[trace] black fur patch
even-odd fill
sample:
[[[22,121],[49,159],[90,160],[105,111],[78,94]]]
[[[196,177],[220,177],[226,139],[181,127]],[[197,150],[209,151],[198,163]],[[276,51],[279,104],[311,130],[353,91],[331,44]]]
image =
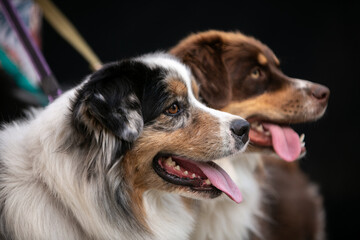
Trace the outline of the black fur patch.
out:
[[[141,62],[130,60],[123,60],[125,61],[107,64],[100,70],[91,75],[87,81],[77,92],[76,97],[73,101],[71,123],[77,133],[70,142],[76,146],[86,149],[90,149],[96,142],[102,143],[104,134],[113,134],[118,141],[114,147],[111,160],[112,164],[131,147],[131,143],[141,134],[144,125],[151,122],[161,114],[163,113],[169,95],[166,91],[166,83],[162,80],[167,76],[168,72],[162,68],[151,68]]]
[[[120,139],[129,142],[133,142],[141,132],[143,124],[155,119],[163,110],[163,104],[168,96],[165,90],[165,83],[161,81],[166,74],[165,70],[159,68],[151,69],[141,62],[129,61],[125,61],[118,63],[112,63],[107,65],[97,72],[93,74],[85,85],[78,91],[77,98],[74,102],[73,109],[73,122],[76,129],[86,136],[88,131],[99,131],[104,128],[112,133]],[[84,116],[89,119],[83,119]]]

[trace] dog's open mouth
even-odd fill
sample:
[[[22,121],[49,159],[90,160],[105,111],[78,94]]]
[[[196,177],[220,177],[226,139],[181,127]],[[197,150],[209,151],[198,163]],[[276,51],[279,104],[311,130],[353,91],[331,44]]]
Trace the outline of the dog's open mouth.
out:
[[[239,189],[227,173],[219,166],[212,161],[206,162],[200,162],[187,159],[177,156],[168,156],[158,156],[154,158],[153,167],[157,174],[165,180],[173,184],[189,187],[194,191],[207,192],[211,192],[213,196],[218,196],[223,192],[229,196],[234,201],[239,203],[243,200]]]
[[[257,121],[251,121],[250,119],[251,125],[250,131],[249,133],[251,142],[256,145],[266,147],[272,147],[275,152],[283,159],[286,161],[293,161],[299,158],[306,151],[304,139],[305,135],[303,134],[300,136],[289,126],[280,125],[273,123]]]

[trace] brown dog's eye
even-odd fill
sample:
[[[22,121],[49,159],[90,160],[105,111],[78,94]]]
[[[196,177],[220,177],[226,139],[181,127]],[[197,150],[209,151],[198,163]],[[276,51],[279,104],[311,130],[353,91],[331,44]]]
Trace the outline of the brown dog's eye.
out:
[[[256,79],[260,77],[260,70],[258,68],[254,68],[256,69],[252,70],[251,74],[251,78]]]
[[[174,115],[178,113],[179,113],[180,109],[178,105],[178,104],[175,103],[173,104],[167,109],[166,110],[165,112],[170,115]]]

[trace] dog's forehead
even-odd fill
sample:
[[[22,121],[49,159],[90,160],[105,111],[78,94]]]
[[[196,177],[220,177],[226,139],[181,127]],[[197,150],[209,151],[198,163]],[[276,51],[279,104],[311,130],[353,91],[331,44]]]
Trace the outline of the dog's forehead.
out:
[[[138,60],[144,63],[151,68],[160,68],[164,69],[167,74],[165,78],[170,84],[171,90],[182,91],[186,90],[188,94],[193,95],[191,90],[192,88],[192,77],[190,69],[175,58],[168,54],[160,53],[158,54],[151,54],[145,55],[137,59]]]
[[[167,90],[172,93],[178,96],[183,96],[183,97],[187,96],[188,92],[187,86],[186,86],[185,82],[180,79],[178,78],[180,77],[171,76],[166,79],[167,85]]]
[[[243,48],[245,43],[251,49],[253,50],[254,56],[259,64],[261,65],[265,65],[269,63],[270,62],[274,62],[277,66],[281,65],[279,60],[274,53],[267,45],[252,37],[249,37],[238,33],[234,35],[233,33],[232,33],[227,35],[227,40],[229,44],[232,42],[241,49]]]

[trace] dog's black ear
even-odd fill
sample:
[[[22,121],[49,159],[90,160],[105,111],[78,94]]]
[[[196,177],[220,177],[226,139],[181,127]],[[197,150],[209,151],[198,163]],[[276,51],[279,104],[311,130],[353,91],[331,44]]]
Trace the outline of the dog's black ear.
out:
[[[223,47],[223,41],[219,38],[215,38],[208,41],[202,40],[191,42],[184,42],[171,49],[170,53],[178,57],[191,68],[192,72],[200,86],[200,95],[207,105],[214,108],[219,109],[227,105],[230,101],[232,96],[231,85],[226,67],[224,63],[222,55]]]
[[[87,81],[82,85],[78,92],[73,108],[73,120],[78,128],[100,133],[104,131],[109,131],[117,137],[127,142],[133,142],[139,135],[143,128],[143,121],[141,107],[142,82],[134,76],[135,71],[133,63],[125,61],[120,63],[112,63],[105,66],[100,70],[91,75]]]

